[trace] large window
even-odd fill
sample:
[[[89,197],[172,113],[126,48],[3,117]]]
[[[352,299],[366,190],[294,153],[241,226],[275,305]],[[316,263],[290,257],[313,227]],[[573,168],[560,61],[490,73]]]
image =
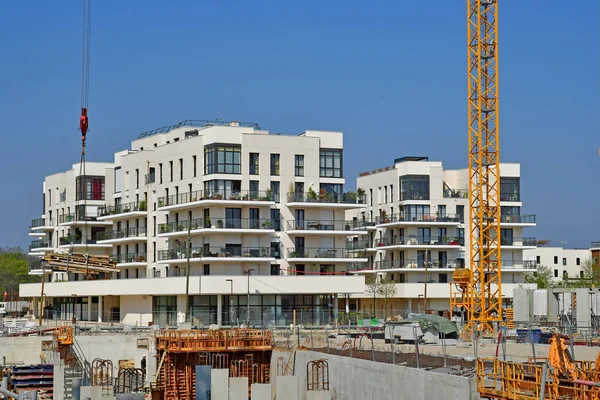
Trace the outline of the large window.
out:
[[[325,192],[331,195],[333,194],[337,194],[339,195],[343,194],[343,185],[341,184],[321,183],[320,186],[320,191]]]
[[[400,178],[400,191],[401,201],[408,200],[430,200],[430,180],[428,175],[406,175],[401,177]]]
[[[114,170],[114,189],[115,193],[119,193],[121,190],[121,167],[116,167]]]
[[[252,175],[258,175],[259,173],[259,153],[250,153],[249,156],[249,170],[250,168],[249,174]]]
[[[280,182],[276,181],[271,181],[271,186],[270,188],[272,193],[273,199],[276,203],[279,203],[280,199]]]
[[[81,177],[77,177],[76,184],[76,200],[105,200],[105,178],[101,176],[86,176],[84,184],[84,177],[79,176]]]
[[[321,149],[320,154],[320,177],[330,177],[341,178],[343,173],[342,168],[342,150]]]
[[[510,177],[512,178],[506,178],[500,177],[500,201],[513,201],[517,202],[520,201],[520,178]]]
[[[276,176],[280,175],[280,154],[271,154],[270,157],[271,176]]]
[[[241,174],[241,147],[233,145],[213,145],[205,147],[204,170],[206,174],[220,173],[225,174]]]
[[[299,177],[303,177],[304,175],[304,155],[295,155],[295,176]]]

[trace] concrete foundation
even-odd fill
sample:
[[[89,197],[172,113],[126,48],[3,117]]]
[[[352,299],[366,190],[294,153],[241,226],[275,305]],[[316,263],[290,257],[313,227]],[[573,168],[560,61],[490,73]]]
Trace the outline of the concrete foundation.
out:
[[[251,387],[251,400],[271,400],[272,396],[272,393],[271,384],[252,384]]]
[[[211,400],[229,400],[229,369],[213,369],[211,372]]]
[[[248,400],[248,377],[230,377],[229,380],[229,400]]]

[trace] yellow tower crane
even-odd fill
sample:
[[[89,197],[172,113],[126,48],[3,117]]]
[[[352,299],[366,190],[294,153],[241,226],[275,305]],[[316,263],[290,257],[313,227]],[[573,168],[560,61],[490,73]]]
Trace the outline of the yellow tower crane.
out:
[[[499,150],[498,73],[498,0],[467,0],[468,70],[468,102],[469,190],[469,274],[464,270],[456,270],[453,276],[454,284],[459,293],[451,293],[451,311],[465,311],[467,323],[461,337],[468,338],[475,330],[485,333],[493,332],[496,324],[502,320],[500,225],[500,173]]]

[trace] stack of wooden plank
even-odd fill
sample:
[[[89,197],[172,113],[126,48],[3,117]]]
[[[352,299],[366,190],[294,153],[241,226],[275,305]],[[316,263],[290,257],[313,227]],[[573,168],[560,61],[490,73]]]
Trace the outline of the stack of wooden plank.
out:
[[[50,252],[41,257],[43,261],[45,261],[50,269],[58,271],[67,271],[77,273],[81,273],[96,274],[104,272],[108,272],[109,273],[118,271],[115,261],[108,255],[88,255],[80,253],[74,253],[70,254],[66,253],[58,253]]]

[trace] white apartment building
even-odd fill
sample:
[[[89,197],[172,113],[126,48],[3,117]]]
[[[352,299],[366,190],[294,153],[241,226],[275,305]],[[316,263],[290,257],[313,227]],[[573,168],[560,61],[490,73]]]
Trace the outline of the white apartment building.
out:
[[[537,247],[534,249],[528,249],[524,251],[524,258],[535,260],[536,266],[544,266],[549,268],[552,273],[552,280],[556,282],[571,278],[574,279],[583,277],[583,272],[582,267],[584,263],[592,258],[592,251],[589,249],[568,249],[560,247],[549,247]]]
[[[343,157],[343,133],[327,131],[308,131],[296,136],[272,134],[254,124],[201,121],[186,121],[144,133],[132,142],[131,149],[117,152],[112,163],[86,163],[86,184],[82,183],[79,163],[67,172],[48,176],[43,184],[44,202],[42,217],[31,222],[30,235],[39,237],[31,244],[30,255],[59,250],[113,255],[120,272],[92,280],[70,273],[48,273],[43,295],[51,318],[114,321],[130,324],[174,324],[187,321],[194,325],[246,323],[272,325],[289,325],[295,309],[301,323],[329,323],[339,308],[348,308],[349,296],[364,293],[364,277],[347,273],[367,265],[366,255],[345,249],[348,235],[367,236],[366,226],[344,220],[346,211],[366,209],[365,199],[353,192],[344,192]],[[21,284],[20,296],[39,300],[42,288],[37,284]],[[33,266],[31,273],[42,273],[40,267]],[[186,276],[188,259],[190,264],[189,285]]]
[[[358,274],[375,273],[385,275],[396,283],[396,295],[387,306],[396,310],[415,311],[423,310],[425,300],[428,310],[448,311],[452,274],[455,268],[469,268],[468,190],[468,169],[444,170],[442,162],[429,160],[425,157],[403,157],[395,160],[393,166],[362,173],[357,179],[357,191],[366,194],[367,208],[347,211],[348,218],[366,222],[368,231],[366,249],[369,261],[366,270],[354,272]],[[513,289],[523,282],[523,274],[535,268],[535,261],[523,255],[525,250],[535,248],[536,240],[525,236],[523,228],[536,226],[535,215],[523,215],[520,193],[520,165],[503,163],[500,168],[501,174],[501,213],[502,295],[506,303],[511,302]],[[359,308],[366,311],[373,309],[373,300],[365,295],[361,295]],[[382,308],[381,300],[376,300],[376,309]],[[360,237],[354,237],[355,242],[361,241]]]

